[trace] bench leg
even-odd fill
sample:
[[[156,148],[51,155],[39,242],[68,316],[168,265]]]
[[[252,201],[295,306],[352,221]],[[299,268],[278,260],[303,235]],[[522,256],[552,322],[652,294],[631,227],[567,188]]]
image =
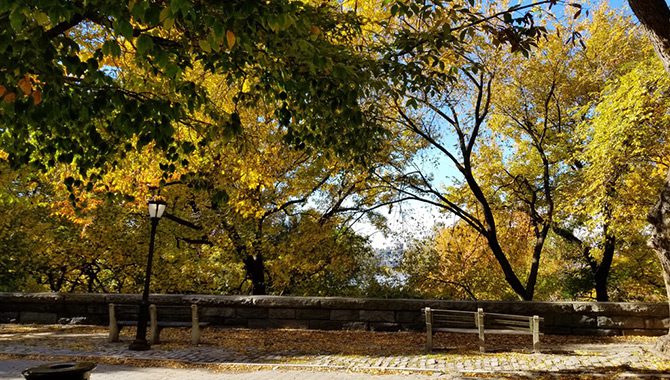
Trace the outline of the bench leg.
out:
[[[192,318],[191,339],[191,343],[194,345],[198,345],[200,341],[201,332],[199,322],[198,309],[196,303],[191,305],[192,314]]]
[[[476,315],[477,320],[477,324],[479,336],[479,348],[481,353],[485,353],[485,345],[484,324],[484,312],[482,308],[479,308]]]
[[[109,334],[108,341],[111,342],[119,342],[120,328],[119,326],[115,324],[113,326],[110,322],[109,330]]]
[[[433,343],[432,340],[433,336],[432,329],[432,311],[429,307],[425,308],[426,331],[427,335],[426,336],[426,345],[425,349],[428,353],[432,352]]]
[[[432,352],[432,348],[433,344],[432,339],[432,324],[427,324],[426,327],[427,332],[426,341],[426,347],[425,347],[427,352]]]
[[[118,342],[119,340],[120,329],[117,322],[115,314],[115,304],[109,304],[109,333],[108,342]]]
[[[160,342],[159,337],[160,332],[157,321],[157,312],[156,305],[152,304],[149,306],[150,322],[150,345],[157,344]]]
[[[532,321],[532,326],[533,348],[533,352],[535,353],[539,353],[540,351],[539,325],[540,325],[539,317],[537,316],[533,316]]]

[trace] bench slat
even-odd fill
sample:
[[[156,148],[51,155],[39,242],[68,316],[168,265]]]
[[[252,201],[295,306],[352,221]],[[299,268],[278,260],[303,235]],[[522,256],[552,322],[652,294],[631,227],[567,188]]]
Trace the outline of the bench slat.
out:
[[[485,326],[488,326],[490,324],[500,324],[514,326],[521,326],[530,327],[530,321],[528,320],[523,321],[493,318],[486,318],[485,321]]]
[[[518,326],[502,324],[493,324],[485,326],[485,331],[488,333],[489,329],[496,330],[509,330],[522,331],[526,331],[530,333],[530,326]]]
[[[433,321],[453,321],[451,320],[460,321],[473,321],[473,323],[475,319],[474,316],[457,316],[433,315]]]
[[[514,315],[495,313],[486,313],[486,316],[501,319],[517,320],[522,321],[529,321],[529,319],[533,316]],[[543,318],[540,317],[539,320],[543,322]]]
[[[465,327],[476,328],[476,323],[475,325],[474,321],[469,322],[463,321],[452,321],[448,323],[438,323],[440,324],[433,323],[434,328],[445,327],[452,327],[450,326],[459,327]]]
[[[476,314],[476,312],[470,311],[453,310],[439,309],[430,309],[433,314],[437,313],[437,314],[441,313],[452,314],[468,314],[473,315],[471,314]]]

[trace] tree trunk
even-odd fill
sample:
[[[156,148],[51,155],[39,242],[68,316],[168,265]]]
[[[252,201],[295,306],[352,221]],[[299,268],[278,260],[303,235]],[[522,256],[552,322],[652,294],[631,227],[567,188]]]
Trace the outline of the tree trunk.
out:
[[[670,73],[670,9],[664,0],[629,0],[630,7],[648,33],[655,50],[662,62],[667,72]],[[648,218],[654,229],[650,244],[655,250],[662,264],[664,279],[669,300],[670,302],[670,169],[657,203],[651,211]],[[662,339],[658,347],[667,352],[669,339]]]
[[[245,267],[247,274],[248,278],[252,280],[252,295],[266,295],[265,273],[264,262],[262,255],[258,254],[257,256],[248,255],[244,260]]]
[[[528,294],[528,292],[514,272],[514,271],[497,239],[497,235],[490,233],[486,236],[489,247],[497,260],[504,274],[506,281],[522,301],[532,301],[533,294]]]
[[[603,250],[603,257],[594,274],[594,278],[596,295],[596,300],[599,302],[609,302],[608,285],[608,280],[616,246],[616,241],[615,237],[609,234],[605,233],[605,240]]]

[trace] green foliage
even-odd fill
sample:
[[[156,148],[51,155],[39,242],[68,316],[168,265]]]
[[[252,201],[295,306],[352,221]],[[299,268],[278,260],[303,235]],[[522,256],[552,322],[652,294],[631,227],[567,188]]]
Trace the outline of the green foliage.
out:
[[[247,100],[263,100],[274,107],[277,119],[288,131],[287,139],[297,146],[308,145],[332,150],[340,155],[360,155],[373,148],[382,131],[369,122],[366,128],[359,128],[366,121],[359,103],[370,77],[366,59],[347,48],[345,43],[357,33],[359,22],[352,14],[345,14],[326,4],[316,7],[299,2],[281,0],[254,4],[242,1],[196,3],[184,0],[167,2],[133,1],[125,3],[98,0],[83,2],[56,1],[0,2],[0,44],[1,126],[0,147],[8,153],[11,164],[35,163],[52,168],[56,162],[77,164],[81,175],[97,176],[88,169],[102,169],[112,156],[123,150],[127,141],[136,138],[140,148],[152,141],[156,149],[167,150],[174,140],[175,122],[197,125],[202,136],[213,130],[235,128],[235,114],[211,107],[212,97],[191,74],[195,70],[224,75],[230,81],[248,77],[257,79]],[[131,65],[143,73],[130,82],[125,74]],[[160,82],[160,87],[146,88],[151,81]],[[195,112],[202,113],[200,118],[193,118]]]

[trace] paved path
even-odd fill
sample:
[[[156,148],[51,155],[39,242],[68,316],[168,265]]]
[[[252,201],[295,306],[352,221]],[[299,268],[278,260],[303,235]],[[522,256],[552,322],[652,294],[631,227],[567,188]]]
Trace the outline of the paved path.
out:
[[[670,379],[670,361],[653,351],[649,344],[578,344],[555,347],[540,354],[513,352],[460,354],[444,352],[428,355],[422,354],[378,356],[343,355],[303,355],[293,352],[266,354],[243,353],[211,345],[168,347],[156,345],[150,351],[136,352],[127,350],[128,342],[108,343],[104,333],[79,334],[23,333],[0,335],[0,358],[12,358],[1,363],[0,379],[14,379],[19,370],[29,367],[19,360],[26,358],[69,360],[76,357],[104,363],[117,360],[146,363],[164,360],[182,365],[207,365],[225,370],[244,371],[246,374],[216,373],[201,369],[189,370],[187,377],[181,370],[133,368],[101,365],[93,380],[105,380],[107,375],[122,379],[123,371],[133,371],[132,379],[168,379],[187,378],[191,380],[202,379],[252,379],[256,377],[266,379],[320,379],[324,377],[323,371],[329,371],[326,378],[343,379],[377,379],[365,373],[380,374],[409,375],[413,378],[460,378],[492,375],[531,378],[539,376],[562,377],[591,373],[606,378],[625,378],[631,375]],[[385,380],[397,377],[380,377]]]
[[[361,373],[339,372],[330,372],[326,373],[309,371],[271,370],[263,370],[247,372],[229,373],[224,373],[203,369],[146,368],[142,368],[114,365],[98,365],[91,375],[91,380],[116,380],[120,379],[145,380],[264,380],[272,379],[277,380],[322,380],[326,379],[339,380],[396,380],[412,378],[417,379],[439,379],[443,377],[416,375],[373,375]],[[26,368],[42,364],[42,362],[26,360],[9,360],[0,362],[0,380],[19,380],[25,378],[19,373]]]

